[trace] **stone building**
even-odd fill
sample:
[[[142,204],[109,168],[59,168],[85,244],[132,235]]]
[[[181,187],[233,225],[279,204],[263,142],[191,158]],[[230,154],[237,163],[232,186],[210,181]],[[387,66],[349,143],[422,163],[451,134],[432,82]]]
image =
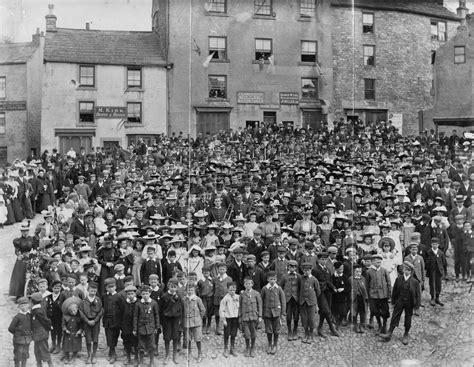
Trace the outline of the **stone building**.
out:
[[[38,32],[32,36],[32,42],[4,44],[0,44],[0,166],[17,158],[25,160],[31,150],[38,154],[40,147],[41,96],[42,80],[42,64],[44,36]]]
[[[421,0],[417,1],[396,0],[390,1],[366,0],[354,0],[356,9],[352,10],[352,0],[332,0],[332,45],[334,61],[334,92],[333,111],[336,117],[360,118],[365,121],[374,121],[391,119],[394,125],[402,129],[404,134],[416,134],[420,129],[419,118],[420,111],[431,107],[433,102],[432,89],[432,59],[436,50],[455,34],[460,21],[459,17],[445,8],[440,1]]]
[[[168,133],[181,132],[193,135],[221,130],[244,128],[263,121],[269,124],[282,123],[299,127],[317,127],[320,121],[328,118],[328,111],[333,97],[331,33],[330,28],[330,2],[315,0],[238,0],[154,0],[152,12],[154,29],[165,48],[166,61],[172,66],[168,76],[169,106]]]
[[[166,81],[166,65],[157,35],[152,32],[107,31],[91,30],[87,23],[85,29],[74,29],[60,28],[56,26],[56,18],[50,5],[50,13],[46,17],[46,29],[44,55],[44,77],[42,103],[42,149],[51,149],[57,147],[60,153],[66,153],[71,147],[78,152],[82,147],[88,152],[94,147],[105,147],[117,144],[125,146],[142,137],[148,144],[153,143],[156,136],[166,132],[167,104]]]
[[[474,15],[467,15],[466,21],[458,27],[457,34],[437,50],[434,66],[434,105],[432,109],[425,112],[424,129],[434,129],[451,134],[452,129],[459,131],[474,131],[474,80],[473,76],[474,66],[474,40],[473,36],[474,28]],[[468,9],[464,6],[457,9],[465,14]]]

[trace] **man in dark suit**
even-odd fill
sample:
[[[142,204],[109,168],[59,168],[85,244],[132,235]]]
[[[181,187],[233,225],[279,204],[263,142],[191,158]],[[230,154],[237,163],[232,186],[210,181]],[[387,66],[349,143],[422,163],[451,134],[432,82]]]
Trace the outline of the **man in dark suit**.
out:
[[[228,267],[227,270],[227,275],[237,284],[237,288],[236,293],[240,293],[244,288],[244,278],[247,273],[247,267],[242,261],[243,256],[243,252],[241,248],[238,248],[233,251],[234,259]]]
[[[412,275],[414,271],[414,267],[412,263],[406,260],[403,264],[403,275],[398,276],[395,282],[392,293],[392,304],[395,306],[393,311],[388,334],[381,334],[380,336],[387,341],[390,340],[394,330],[398,326],[403,310],[405,313],[405,319],[404,323],[405,331],[401,342],[406,346],[408,343],[408,334],[411,327],[411,321],[413,313],[413,310],[419,307],[421,297],[419,283]]]
[[[439,239],[433,236],[432,240],[431,249],[426,252],[426,269],[429,280],[430,291],[431,299],[430,304],[434,307],[436,303],[441,306],[445,306],[439,299],[441,291],[442,285],[442,279],[447,273],[447,265],[446,258],[444,254],[439,248]]]
[[[104,181],[104,177],[102,173],[100,173],[97,178],[97,180],[93,185],[91,189],[91,193],[90,198],[91,202],[95,201],[97,197],[102,196],[105,194],[110,194],[110,188]]]
[[[79,207],[76,212],[73,220],[70,226],[69,233],[73,235],[74,240],[75,240],[82,237],[82,238],[87,237],[87,233],[84,218],[85,211],[83,207]]]

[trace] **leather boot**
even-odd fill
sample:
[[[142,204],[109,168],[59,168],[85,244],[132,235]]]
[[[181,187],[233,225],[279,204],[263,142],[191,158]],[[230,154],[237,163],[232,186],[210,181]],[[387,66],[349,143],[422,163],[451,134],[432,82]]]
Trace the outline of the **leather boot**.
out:
[[[226,359],[227,358],[229,357],[229,353],[227,345],[226,347],[225,345],[223,355]]]
[[[93,363],[91,361],[91,354],[89,351],[88,354],[85,364],[89,364]]]
[[[91,357],[91,362],[92,364],[96,364],[97,363],[96,356],[96,352],[92,352]]]
[[[391,339],[394,329],[395,328],[391,326],[388,332],[384,333],[382,333],[381,332],[380,337],[386,341],[389,341]]]
[[[435,300],[435,303],[441,306],[445,306],[444,305],[439,299],[439,296],[437,296]]]
[[[250,341],[249,339],[245,339],[246,347],[244,354],[245,357],[249,357],[250,353]]]
[[[334,325],[330,322],[329,318],[327,321],[328,321],[329,327],[330,330],[332,335],[338,337],[339,337],[339,335],[335,328],[334,329]]]
[[[231,355],[235,357],[239,356],[238,355],[235,350],[235,340],[231,340],[230,351],[230,355]]]
[[[149,365],[151,367],[154,365],[154,354],[153,350],[150,350],[149,353],[150,360]]]
[[[402,342],[404,345],[408,345],[409,341],[409,337],[408,332],[405,332],[402,338]]]
[[[382,331],[381,329],[381,334],[386,334],[387,332],[387,319],[384,319],[383,322]]]
[[[180,342],[174,342],[173,340],[173,362],[176,364],[178,364],[177,354],[177,350],[178,344]]]
[[[360,323],[359,326],[359,332],[361,333],[365,333],[365,325],[362,323]]]
[[[255,358],[255,338],[252,338],[251,341],[250,356],[251,358]]]

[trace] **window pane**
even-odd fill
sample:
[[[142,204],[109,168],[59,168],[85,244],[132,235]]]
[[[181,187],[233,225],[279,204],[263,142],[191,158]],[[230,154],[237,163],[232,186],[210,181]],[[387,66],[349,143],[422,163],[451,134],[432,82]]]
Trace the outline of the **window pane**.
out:
[[[5,112],[0,112],[0,134],[5,134],[6,128],[6,121],[5,116],[6,116]]]
[[[224,76],[209,76],[209,98],[226,98],[226,77]]]
[[[438,22],[438,27],[440,32],[445,32],[446,30],[446,23],[444,22]]]
[[[79,122],[84,123],[93,123],[94,121],[94,102],[79,102]]]
[[[210,37],[209,40],[209,55],[213,54],[213,59],[226,59],[226,38],[224,37]]]
[[[272,13],[272,0],[255,0],[255,14],[260,15],[271,15]]]
[[[128,69],[127,72],[128,72],[127,83],[129,87],[140,87],[141,85],[141,69]]]
[[[80,79],[79,81],[80,85],[85,86],[94,86],[94,67],[88,66],[80,66]]]
[[[302,78],[302,98],[305,99],[317,99],[318,97],[317,78]]]
[[[364,79],[364,84],[365,99],[370,100],[374,100],[375,98],[375,79]]]
[[[374,18],[373,14],[367,13],[363,13],[363,24],[372,25],[374,21]]]
[[[0,98],[6,98],[6,77],[0,77]]]
[[[364,46],[363,53],[364,51],[364,65],[370,66],[374,66],[375,64],[375,56],[374,58],[375,51],[375,47],[373,46]]]
[[[214,12],[218,12],[225,13],[226,11],[226,0],[210,0],[210,6],[209,11]]]
[[[314,41],[302,41],[302,52],[309,53],[315,53],[316,51],[316,42]]]
[[[315,8],[315,0],[300,0],[300,15],[306,17],[310,17],[314,16]]]
[[[127,110],[128,122],[137,123],[141,123],[141,103],[134,102],[131,102],[127,103]]]

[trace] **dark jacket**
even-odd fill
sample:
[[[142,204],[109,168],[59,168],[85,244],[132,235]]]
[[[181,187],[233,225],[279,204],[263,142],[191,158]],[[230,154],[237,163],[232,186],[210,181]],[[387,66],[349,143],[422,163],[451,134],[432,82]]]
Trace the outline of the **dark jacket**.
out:
[[[133,317],[133,330],[139,335],[151,335],[155,333],[160,325],[158,303],[151,298],[149,302],[145,302],[143,298],[142,300],[136,302],[135,305]]]
[[[32,335],[33,341],[40,341],[46,339],[48,339],[49,335],[49,331],[51,330],[51,323],[50,319],[46,316],[46,312],[42,306],[31,310],[31,325]]]
[[[317,300],[321,293],[321,291],[318,280],[313,276],[305,277],[307,276],[302,276],[300,281],[300,285],[299,304],[302,305],[305,303],[309,306],[317,306]]]
[[[104,307],[103,324],[104,328],[118,328],[121,326],[123,315],[123,297],[118,293],[111,295],[107,293],[102,297],[103,309]]]
[[[32,334],[31,330],[32,326],[32,322],[31,317],[29,313],[25,314],[17,313],[13,318],[8,329],[9,332],[13,334],[13,344],[29,344],[32,339]]]
[[[240,268],[234,259],[231,264],[228,267],[227,271],[227,275],[232,278],[233,281],[237,283],[237,289],[236,293],[240,293],[244,288],[243,280],[247,272],[247,268],[245,264],[242,262]]]
[[[426,262],[425,266],[428,277],[431,277],[433,273],[438,273],[444,276],[447,272],[447,263],[446,258],[443,252],[439,249],[437,254],[434,253],[432,249],[429,249],[426,254]]]
[[[392,304],[396,304],[398,302],[406,302],[406,301],[410,302],[412,307],[416,308],[419,307],[420,303],[421,296],[420,291],[419,282],[412,276],[409,277],[408,281],[405,281],[404,276],[400,274],[397,278],[394,284],[392,294]],[[409,291],[411,295],[407,300],[404,300],[402,296],[402,289],[406,284],[409,288]],[[408,282],[408,284],[405,283]]]

